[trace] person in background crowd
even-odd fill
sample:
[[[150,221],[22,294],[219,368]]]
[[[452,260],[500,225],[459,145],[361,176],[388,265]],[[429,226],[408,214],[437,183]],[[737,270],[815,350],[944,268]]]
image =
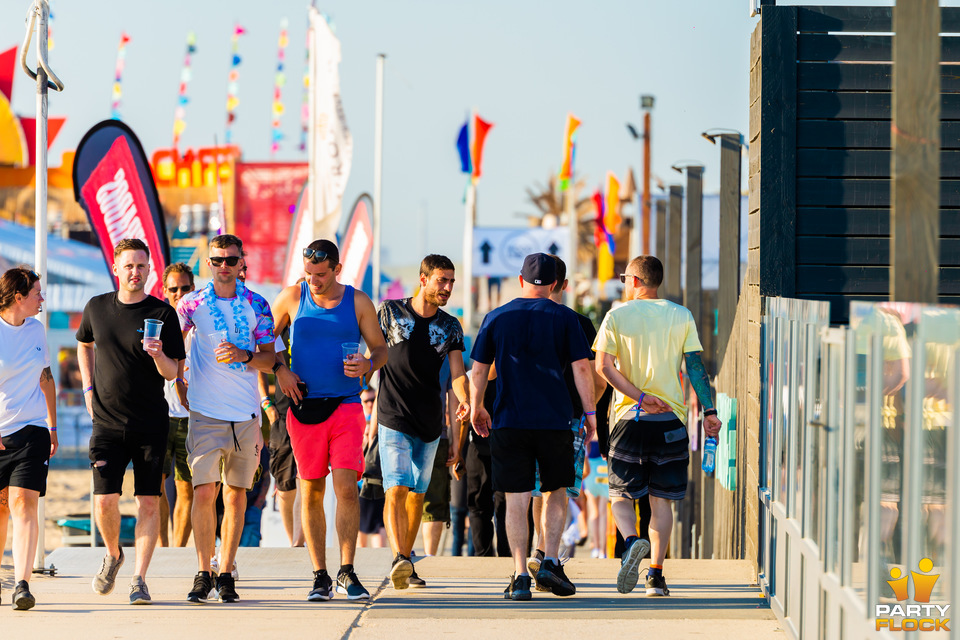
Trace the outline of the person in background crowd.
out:
[[[40,276],[25,266],[7,270],[0,279],[0,489],[2,493],[0,555],[5,545],[8,512],[13,512],[13,552],[15,585],[12,603],[15,610],[29,610],[37,602],[28,587],[39,536],[38,500],[45,494],[49,460],[58,448],[55,381],[51,372],[49,351],[43,325],[32,317],[41,312],[44,299],[41,290]],[[7,495],[14,507],[7,508]]]
[[[360,514],[360,521],[357,546],[361,548],[369,547],[376,548],[386,547],[388,543],[383,517],[385,499],[382,492],[382,477],[378,497],[368,497],[362,486],[359,494]],[[362,444],[365,461],[371,454],[376,455],[378,459],[377,444],[378,438],[376,417],[376,390],[372,386],[361,393],[361,397],[366,425]],[[366,476],[362,482],[368,482]]]
[[[165,476],[169,475],[171,466],[173,466],[176,491],[176,498],[173,515],[173,546],[185,547],[192,531],[191,516],[193,497],[192,475],[187,460],[186,441],[187,437],[189,412],[180,401],[180,397],[187,395],[185,377],[179,377],[173,381],[166,382],[164,389],[170,417],[170,428],[164,465]],[[181,299],[195,288],[193,271],[184,262],[170,264],[163,272],[164,297],[174,309]],[[161,495],[161,546],[165,546],[164,537],[168,515],[166,495]],[[185,376],[189,368],[189,356],[184,363]],[[185,343],[185,349],[189,348]]]
[[[100,596],[111,593],[124,558],[119,539],[121,521],[119,503],[126,468],[132,460],[137,508],[136,541],[136,565],[130,588],[130,604],[150,604],[152,600],[144,580],[159,536],[159,506],[164,458],[169,434],[169,416],[164,394],[165,381],[183,377],[185,353],[176,313],[170,305],[146,293],[146,284],[163,274],[150,274],[149,249],[141,239],[123,239],[114,248],[113,274],[118,278],[119,290],[93,297],[87,303],[76,335],[85,402],[93,423],[89,455],[93,472],[96,520],[107,551],[100,570],[93,580],[92,587]],[[146,320],[162,322],[159,339],[143,340]]]

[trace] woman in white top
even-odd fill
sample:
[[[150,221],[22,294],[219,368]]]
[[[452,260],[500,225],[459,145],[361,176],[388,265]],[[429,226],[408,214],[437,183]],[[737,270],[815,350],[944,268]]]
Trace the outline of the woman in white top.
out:
[[[35,605],[35,599],[29,589],[29,580],[38,540],[38,499],[45,494],[49,458],[55,453],[58,445],[56,433],[56,390],[50,367],[50,358],[43,325],[32,317],[40,313],[43,300],[39,275],[25,266],[7,270],[0,279],[0,490],[8,490],[9,509],[13,516],[13,548],[15,580],[13,608],[26,611]]]

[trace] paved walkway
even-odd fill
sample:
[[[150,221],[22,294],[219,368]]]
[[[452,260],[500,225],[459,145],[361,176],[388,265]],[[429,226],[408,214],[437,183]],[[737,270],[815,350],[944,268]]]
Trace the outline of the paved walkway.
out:
[[[372,595],[370,602],[350,602],[340,595],[330,602],[310,603],[305,598],[313,583],[306,550],[273,548],[241,549],[238,557],[240,576],[237,586],[242,601],[235,605],[213,604],[198,606],[184,602],[196,570],[193,549],[158,549],[147,579],[155,604],[141,608],[127,605],[127,585],[133,569],[133,549],[129,550],[114,592],[104,598],[93,593],[89,583],[100,565],[103,549],[61,548],[47,558],[57,569],[56,577],[35,576],[31,585],[39,605],[29,613],[11,610],[12,572],[6,565],[0,572],[3,590],[0,623],[3,637],[29,640],[34,638],[91,639],[125,638],[178,640],[200,636],[236,638],[345,638],[361,640],[378,638],[432,640],[443,637],[502,638],[506,636],[595,640],[605,637],[628,638],[636,637],[742,639],[786,638],[754,582],[748,562],[668,560],[664,570],[673,594],[667,598],[645,598],[640,591],[623,596],[614,589],[618,560],[571,559],[565,570],[578,587],[578,595],[568,599],[535,592],[531,602],[508,602],[501,596],[512,568],[508,558],[425,558],[417,560],[417,571],[430,585],[425,589],[393,590],[385,578],[392,557],[387,550],[358,550],[358,574]],[[338,557],[331,548],[328,558]]]

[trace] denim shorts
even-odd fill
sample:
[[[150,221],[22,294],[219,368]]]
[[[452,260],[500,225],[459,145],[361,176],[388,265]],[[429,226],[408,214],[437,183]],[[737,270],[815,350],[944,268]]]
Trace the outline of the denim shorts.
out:
[[[415,494],[425,494],[429,486],[435,457],[439,443],[439,438],[427,443],[418,438],[387,427],[381,424],[378,431],[379,449],[384,491],[397,486],[409,487]]]

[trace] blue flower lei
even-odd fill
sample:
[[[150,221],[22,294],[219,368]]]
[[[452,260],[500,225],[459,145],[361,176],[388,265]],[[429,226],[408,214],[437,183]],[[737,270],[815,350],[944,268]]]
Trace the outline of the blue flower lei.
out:
[[[216,331],[227,331],[228,341],[243,349],[250,349],[249,337],[250,332],[244,306],[247,299],[248,290],[242,282],[237,279],[236,286],[236,296],[230,300],[233,322],[238,332],[232,332],[222,311],[216,303],[218,296],[216,295],[213,281],[209,282],[204,289],[204,294],[208,302],[208,308]],[[244,363],[235,362],[228,365],[231,369],[243,372],[248,368]]]

